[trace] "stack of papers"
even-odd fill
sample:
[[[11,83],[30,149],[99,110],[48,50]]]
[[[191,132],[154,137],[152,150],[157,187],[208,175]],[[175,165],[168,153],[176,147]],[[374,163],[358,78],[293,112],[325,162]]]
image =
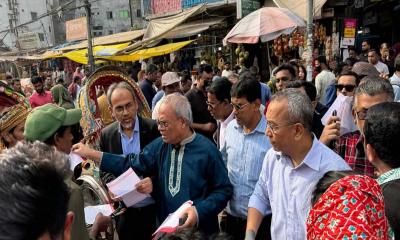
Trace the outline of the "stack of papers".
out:
[[[154,239],[158,239],[158,236],[162,233],[170,233],[174,232],[179,225],[179,220],[182,216],[185,211],[193,205],[193,202],[189,200],[183,204],[173,213],[168,216],[161,225],[153,234]]]
[[[106,205],[89,206],[84,208],[85,218],[86,225],[87,224],[93,224],[97,215],[97,214],[101,213],[105,216],[110,216],[113,212],[114,210],[111,204],[104,204]]]
[[[127,207],[130,207],[139,202],[150,196],[151,195],[139,193],[136,189],[135,185],[140,181],[140,179],[133,170],[134,169],[130,168],[127,171],[111,182],[107,184],[107,186],[112,193],[118,198],[122,198],[123,201]]]

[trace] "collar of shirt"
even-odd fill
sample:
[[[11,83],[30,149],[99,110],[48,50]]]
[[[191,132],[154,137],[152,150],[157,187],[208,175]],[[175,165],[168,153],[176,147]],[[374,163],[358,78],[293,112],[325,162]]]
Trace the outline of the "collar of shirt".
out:
[[[223,121],[220,121],[219,119],[220,124],[226,128],[229,123],[235,118],[234,112],[232,111],[230,115]]]
[[[318,140],[314,134],[313,135],[313,141],[312,146],[308,153],[306,155],[301,164],[294,168],[297,169],[301,167],[301,166],[306,165],[310,168],[316,171],[319,171],[322,155],[322,149],[320,149],[320,144]],[[277,152],[277,159],[279,162],[282,158],[286,158],[291,164],[290,156],[285,155],[281,152]]]
[[[245,134],[246,135],[252,134],[256,132],[260,133],[265,134],[266,129],[267,125],[265,116],[260,113],[261,117],[259,122],[255,129],[249,133]],[[236,120],[234,123],[234,127],[240,131],[243,132],[243,127],[239,125],[238,124]]]
[[[178,149],[182,146],[183,146],[190,143],[191,142],[195,139],[196,135],[197,134],[193,131],[192,130],[193,134],[192,135],[184,139],[178,144],[172,145],[173,148]]]
[[[134,133],[131,138],[132,139],[134,134],[137,133],[139,133],[139,122],[137,114],[135,117],[134,130],[133,128]],[[120,123],[119,122],[118,129],[118,130],[122,137],[123,136],[127,138],[126,134],[123,131]]]
[[[400,179],[400,168],[395,168],[381,175],[377,180],[379,184],[380,185],[381,185],[394,180]]]

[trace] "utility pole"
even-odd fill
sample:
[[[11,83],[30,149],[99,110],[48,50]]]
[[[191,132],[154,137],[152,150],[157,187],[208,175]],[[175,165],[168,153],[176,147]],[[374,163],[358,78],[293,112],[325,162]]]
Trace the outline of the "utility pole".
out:
[[[130,0],[128,1],[129,7],[130,21],[131,25],[130,23],[131,27],[130,25],[131,29],[129,30],[132,30],[133,24],[133,17],[132,4],[132,0]]]
[[[93,53],[92,41],[91,26],[91,6],[88,0],[84,0],[85,9],[86,13],[87,25],[87,36],[88,46],[88,62],[89,72],[92,73],[94,72],[95,68],[94,58]]]
[[[308,4],[307,9],[308,12],[307,17],[307,50],[309,54],[308,55],[306,63],[307,67],[307,80],[308,82],[312,82],[313,68],[312,70],[313,60],[313,10],[314,12],[313,4],[313,0],[308,0]]]

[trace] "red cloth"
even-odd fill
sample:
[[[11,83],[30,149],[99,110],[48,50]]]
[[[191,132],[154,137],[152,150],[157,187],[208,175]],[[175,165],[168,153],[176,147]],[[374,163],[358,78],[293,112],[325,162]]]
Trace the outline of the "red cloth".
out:
[[[53,100],[52,95],[50,91],[46,91],[41,95],[40,96],[37,92],[33,93],[29,99],[30,104],[32,108],[33,108],[44,105],[48,103],[53,103]]]
[[[69,85],[68,90],[68,91],[72,98],[75,99],[75,98],[77,91],[77,84],[73,82]]]
[[[362,137],[359,131],[348,133],[340,137],[338,141],[336,141],[334,151],[344,159],[352,169],[358,173],[366,175],[373,177],[374,175],[374,168],[372,164],[366,159],[363,143]]]
[[[346,176],[332,184],[320,198],[313,207],[310,212],[307,221],[307,238],[312,240],[321,239],[327,240],[334,239],[361,239],[384,240],[388,239],[388,223],[385,215],[385,211],[383,195],[380,187],[376,181],[368,176],[360,175]]]

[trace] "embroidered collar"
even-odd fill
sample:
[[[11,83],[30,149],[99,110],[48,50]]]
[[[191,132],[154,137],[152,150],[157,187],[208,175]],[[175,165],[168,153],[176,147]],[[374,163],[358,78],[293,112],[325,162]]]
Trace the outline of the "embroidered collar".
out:
[[[391,181],[400,179],[400,168],[396,168],[387,172],[380,176],[377,180],[380,186],[386,183]]]

